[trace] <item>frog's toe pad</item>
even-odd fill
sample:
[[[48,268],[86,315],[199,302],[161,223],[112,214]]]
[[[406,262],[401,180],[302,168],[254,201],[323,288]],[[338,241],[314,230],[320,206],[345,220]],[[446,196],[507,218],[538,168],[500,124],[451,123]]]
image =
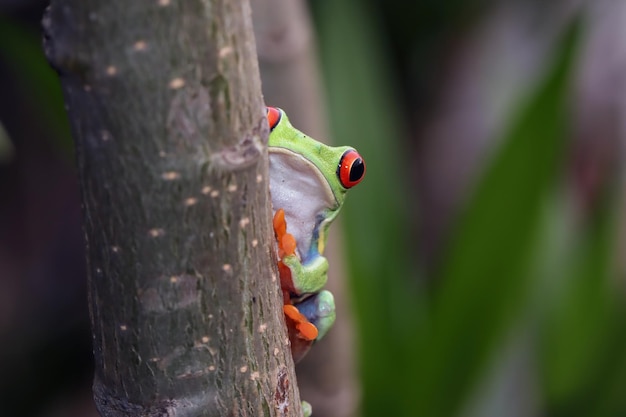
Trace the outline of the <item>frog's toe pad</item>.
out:
[[[295,254],[296,246],[296,241],[293,235],[289,233],[285,233],[280,240],[279,247],[282,249],[283,257]]]
[[[275,213],[273,219],[273,225],[274,231],[276,235],[279,240],[286,232],[286,227],[287,227],[285,219],[285,214],[283,209],[278,209]]]

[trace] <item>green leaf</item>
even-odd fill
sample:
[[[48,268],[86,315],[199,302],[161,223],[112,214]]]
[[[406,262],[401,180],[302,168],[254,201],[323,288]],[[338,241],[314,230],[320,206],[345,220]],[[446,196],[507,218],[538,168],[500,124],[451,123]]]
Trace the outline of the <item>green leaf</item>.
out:
[[[38,108],[40,117],[51,131],[53,137],[58,141],[58,146],[70,153],[73,148],[68,119],[64,108],[63,99],[59,78],[47,62],[42,49],[42,40],[39,31],[31,31],[6,18],[0,16],[0,57],[12,67],[16,77],[25,91]]]
[[[579,234],[570,264],[566,268],[566,277],[559,288],[560,296],[555,298],[542,330],[541,374],[546,405],[550,416],[591,416],[595,417],[621,415],[626,411],[626,399],[623,390],[626,386],[626,312],[622,306],[624,299],[622,293],[615,288],[614,275],[612,269],[617,228],[614,197],[615,193],[612,188],[590,221],[586,230]]]
[[[547,76],[501,142],[502,147],[494,157],[482,180],[478,185],[461,219],[445,261],[440,287],[433,304],[432,318],[425,345],[419,347],[414,371],[420,375],[415,394],[417,415],[433,417],[453,415],[465,401],[473,385],[484,370],[490,356],[519,312],[531,283],[532,250],[541,221],[541,209],[547,195],[552,189],[559,174],[565,147],[565,102],[578,31],[578,25],[573,25],[554,54],[555,61]]]

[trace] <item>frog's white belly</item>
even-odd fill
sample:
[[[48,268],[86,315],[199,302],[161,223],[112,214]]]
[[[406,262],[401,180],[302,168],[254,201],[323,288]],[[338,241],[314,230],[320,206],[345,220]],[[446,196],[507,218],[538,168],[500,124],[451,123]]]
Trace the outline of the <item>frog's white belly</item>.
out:
[[[306,258],[310,248],[315,228],[324,218],[324,213],[337,205],[336,201],[327,181],[318,169],[310,162],[298,154],[287,149],[274,147],[270,148],[269,157],[270,189],[273,212],[281,208],[285,211],[285,216],[287,224],[287,232],[292,234],[296,240],[298,252],[302,261],[306,263]]]

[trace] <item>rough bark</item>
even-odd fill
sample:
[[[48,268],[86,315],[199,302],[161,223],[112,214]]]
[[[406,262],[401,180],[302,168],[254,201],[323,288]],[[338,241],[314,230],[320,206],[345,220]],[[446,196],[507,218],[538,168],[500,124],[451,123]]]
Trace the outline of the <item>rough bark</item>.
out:
[[[102,416],[201,415],[272,416],[301,414],[292,361],[283,322],[270,223],[266,148],[267,130],[247,0],[53,0],[44,20],[47,57],[60,74],[76,147],[88,257],[89,297],[96,365],[94,384],[95,401]]]
[[[324,109],[323,86],[319,72],[314,34],[306,4],[301,0],[252,0],[254,26],[258,48],[259,62],[264,96],[267,103],[281,107],[286,110],[292,122],[297,128],[319,140],[328,142],[329,137]],[[334,295],[337,308],[337,319],[331,331],[308,354],[297,366],[300,391],[303,398],[311,403],[315,412],[325,417],[345,417],[357,415],[360,395],[355,371],[356,349],[354,340],[354,328],[346,285],[340,225],[336,223],[331,227],[328,245],[325,253],[330,263],[329,279],[327,287]]]

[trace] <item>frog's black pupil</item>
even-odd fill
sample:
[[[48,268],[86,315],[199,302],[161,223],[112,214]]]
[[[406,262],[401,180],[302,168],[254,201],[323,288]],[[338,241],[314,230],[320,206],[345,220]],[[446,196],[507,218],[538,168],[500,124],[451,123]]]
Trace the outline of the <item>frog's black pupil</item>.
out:
[[[354,182],[360,180],[364,174],[365,165],[364,164],[362,159],[361,158],[357,158],[353,163],[351,167],[350,172],[349,178],[351,182]]]

